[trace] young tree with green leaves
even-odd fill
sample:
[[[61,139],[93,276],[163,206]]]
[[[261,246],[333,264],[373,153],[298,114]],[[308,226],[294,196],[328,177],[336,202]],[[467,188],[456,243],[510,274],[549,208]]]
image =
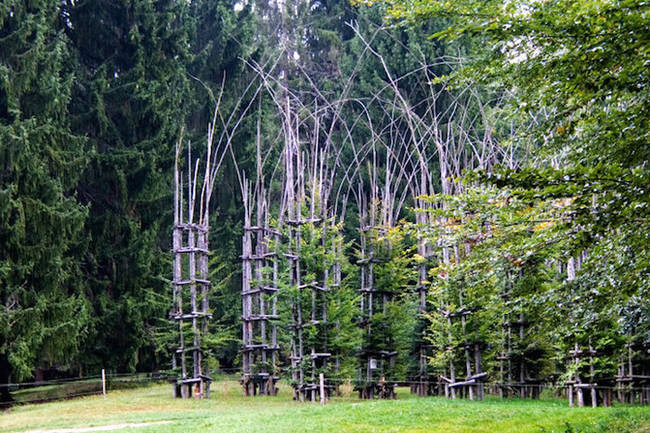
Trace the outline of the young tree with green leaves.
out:
[[[555,302],[566,307],[561,327],[556,327],[566,357],[578,345],[582,349],[593,347],[598,356],[593,377],[598,377],[599,365],[613,375],[616,363],[633,345],[638,352],[647,344],[647,324],[650,319],[642,307],[649,299],[647,284],[647,215],[650,193],[647,187],[648,134],[650,119],[648,81],[648,5],[641,1],[537,2],[480,2],[471,0],[451,3],[435,1],[388,1],[391,17],[408,25],[443,16],[450,20],[450,27],[436,34],[440,39],[479,39],[486,47],[474,61],[452,77],[455,84],[469,80],[495,84],[513,92],[513,109],[528,112],[536,121],[534,126],[515,137],[521,144],[535,150],[536,155],[525,168],[518,170],[497,170],[480,178],[481,182],[509,189],[516,198],[547,203],[557,200],[565,202],[566,217],[556,223],[551,239],[538,239],[537,249],[558,237],[562,238],[569,279],[557,288]],[[623,327],[631,313],[641,326]],[[574,272],[578,257],[584,266]]]

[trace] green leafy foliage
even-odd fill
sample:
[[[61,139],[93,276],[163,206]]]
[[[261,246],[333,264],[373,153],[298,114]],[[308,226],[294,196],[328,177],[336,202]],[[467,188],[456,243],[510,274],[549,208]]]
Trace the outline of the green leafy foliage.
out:
[[[542,324],[537,339],[547,336],[561,365],[574,343],[597,350],[596,375],[611,376],[626,344],[647,344],[647,328],[650,318],[643,306],[648,304],[647,276],[648,186],[649,76],[648,3],[639,1],[608,1],[482,2],[472,0],[455,2],[387,0],[390,18],[407,25],[419,25],[424,20],[446,17],[451,25],[432,36],[443,39],[480,41],[485,47],[471,63],[449,77],[452,83],[482,82],[509,91],[512,96],[511,112],[525,112],[535,120],[533,127],[521,131],[514,139],[535,156],[516,168],[469,175],[471,181],[498,188],[486,192],[505,195],[478,210],[480,224],[489,227],[488,236],[479,243],[465,263],[476,271],[484,261],[501,285],[508,269],[524,269],[524,281],[534,278],[518,291],[519,310],[537,315]],[[459,197],[445,197],[463,218],[474,211],[475,193]],[[567,281],[565,264],[572,258],[581,262],[575,279]],[[462,231],[475,231],[479,225],[464,221]]]

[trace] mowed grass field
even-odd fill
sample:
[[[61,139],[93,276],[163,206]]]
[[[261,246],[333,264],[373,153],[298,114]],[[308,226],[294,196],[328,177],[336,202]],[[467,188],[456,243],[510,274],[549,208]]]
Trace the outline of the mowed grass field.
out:
[[[335,398],[326,406],[310,403],[298,403],[291,401],[290,389],[282,385],[279,397],[244,398],[236,381],[213,382],[211,399],[207,400],[183,400],[171,398],[171,386],[166,384],[154,385],[145,388],[109,392],[107,398],[93,396],[58,402],[17,406],[0,414],[0,432],[44,431],[53,430],[61,432],[67,429],[106,426],[100,431],[111,431],[143,433],[154,432],[244,432],[249,433],[272,432],[563,432],[650,432],[650,407],[624,406],[609,408],[569,408],[564,400],[525,401],[490,398],[482,402],[459,400],[453,401],[438,397],[418,398],[410,395],[407,389],[400,389],[396,401],[359,401],[352,395],[346,398]],[[155,423],[150,425],[120,426],[116,424]]]

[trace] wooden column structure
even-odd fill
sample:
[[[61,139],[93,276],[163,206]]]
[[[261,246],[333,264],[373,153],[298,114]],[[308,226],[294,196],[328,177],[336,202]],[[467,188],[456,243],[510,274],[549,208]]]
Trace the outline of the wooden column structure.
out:
[[[440,305],[440,313],[446,322],[448,337],[447,344],[445,348],[449,355],[448,369],[449,377],[441,376],[440,378],[444,383],[444,392],[446,397],[454,399],[463,397],[473,400],[483,400],[485,392],[484,382],[488,373],[483,371],[482,351],[484,344],[479,338],[475,329],[467,329],[472,315],[478,311],[479,307],[466,305],[466,297],[461,284],[457,283],[455,288],[448,287],[447,292],[441,298]],[[449,264],[451,259],[450,254],[453,249],[455,264],[461,263],[461,250],[457,244],[445,244],[448,233],[442,238],[443,262]],[[464,253],[469,254],[470,246],[465,244]],[[459,334],[458,342],[454,337],[454,333]],[[445,226],[450,222],[442,221]]]
[[[276,382],[280,379],[276,374],[277,355],[280,348],[277,341],[277,300],[278,266],[276,249],[280,238],[280,232],[271,228],[269,224],[268,208],[266,204],[264,191],[259,182],[254,192],[250,192],[250,187],[244,178],[244,232],[242,238],[242,343],[242,388],[245,396],[264,395],[277,395]],[[256,222],[252,222],[252,212],[254,208],[256,212]]]
[[[248,108],[239,110],[240,106],[236,104],[230,116],[221,112],[220,102],[223,91],[223,85],[217,99],[211,122],[209,123],[205,150],[201,157],[193,161],[189,142],[187,148],[187,161],[186,165],[187,181],[184,187],[184,178],[181,168],[181,152],[183,137],[182,130],[175,151],[174,186],[174,223],[172,231],[173,273],[173,296],[170,317],[178,326],[178,345],[172,355],[172,366],[178,373],[173,389],[173,396],[185,398],[209,398],[211,379],[208,366],[204,361],[208,349],[205,345],[202,337],[208,333],[208,324],[211,317],[208,298],[211,285],[209,278],[209,232],[210,202],[217,175],[234,133]],[[222,134],[216,134],[217,124],[222,128]]]
[[[499,381],[498,388],[500,397],[539,398],[543,385],[542,381],[530,376],[531,371],[525,352],[527,344],[526,333],[530,324],[524,313],[511,313],[513,306],[512,300],[516,277],[510,271],[506,277],[506,281],[501,296],[503,308],[502,323],[502,349],[495,358],[499,361]],[[521,270],[518,275],[521,276]]]
[[[610,388],[611,383],[603,383],[599,384],[599,378],[595,370],[596,358],[598,354],[592,345],[591,338],[587,341],[575,341],[573,349],[569,351],[569,355],[567,362],[573,365],[573,376],[566,382],[567,388],[567,394],[570,406],[576,405],[579,407],[589,406],[596,407],[600,405],[611,405],[611,391],[606,390]],[[582,263],[587,253],[584,251],[576,257],[570,257],[566,263],[567,282],[576,279],[576,273],[581,269]],[[599,394],[599,387],[603,391]]]
[[[574,406],[577,402],[578,407],[590,406],[594,407],[598,407],[598,398],[596,378],[594,372],[594,359],[596,352],[590,344],[587,349],[581,349],[576,342],[574,349],[570,351],[571,361],[575,366],[575,372],[572,378],[567,382],[569,402],[570,406]],[[584,382],[585,377],[589,382]],[[586,359],[586,363],[581,360]]]
[[[428,231],[432,224],[431,205],[424,197],[432,191],[427,182],[428,172],[426,165],[422,164],[420,171],[420,185],[417,190],[418,195],[415,199],[417,207],[416,211],[417,239],[417,253],[419,257],[416,292],[418,297],[418,320],[414,344],[414,351],[413,355],[416,359],[416,370],[410,374],[411,393],[421,396],[435,395],[441,392],[439,382],[434,376],[429,367],[429,358],[432,354],[434,347],[427,339],[428,327],[430,323],[427,313],[429,312],[427,296],[430,285],[428,281],[429,264],[434,257],[433,249],[428,240],[429,236]]]
[[[361,283],[359,290],[360,294],[360,316],[359,323],[363,330],[363,337],[366,342],[361,349],[360,356],[359,382],[358,389],[360,398],[367,399],[379,398],[384,399],[390,399],[395,398],[395,384],[391,380],[392,372],[397,354],[392,341],[387,340],[373,324],[373,316],[378,312],[385,313],[387,305],[393,297],[394,293],[376,287],[374,278],[375,266],[384,262],[377,250],[382,247],[389,250],[390,246],[386,237],[387,226],[376,226],[377,216],[377,196],[376,191],[372,195],[370,201],[360,208],[360,257],[357,263],[360,267]],[[373,340],[376,344],[368,345]]]
[[[446,310],[442,312],[447,321],[447,325],[450,330],[460,322],[462,338],[458,344],[454,344],[450,335],[450,344],[446,349],[452,353],[449,363],[449,377],[441,377],[445,383],[445,396],[454,399],[458,397],[463,397],[473,400],[482,400],[484,396],[484,381],[487,377],[487,373],[482,371],[482,346],[481,342],[471,338],[466,328],[468,317],[477,311],[477,309],[464,307],[462,290],[459,297],[459,309],[454,311]],[[466,375],[461,376],[463,369]]]
[[[300,401],[320,401],[321,397],[327,399],[332,385],[326,382],[323,388],[327,395],[320,396],[319,373],[327,368],[332,354],[328,351],[327,344],[328,325],[327,314],[327,303],[330,290],[327,271],[316,280],[305,281],[306,267],[302,259],[300,246],[304,239],[306,225],[310,224],[310,232],[323,230],[321,218],[313,219],[299,219],[285,221],[289,226],[291,248],[288,256],[290,264],[291,286],[292,290],[295,295],[292,308],[292,349],[291,353],[292,377],[295,398]],[[316,336],[308,342],[305,336],[305,331]]]
[[[616,395],[619,403],[639,404],[650,405],[650,344],[638,342],[635,345],[632,341],[625,345],[625,351],[619,359],[618,373],[615,379],[616,383]],[[607,405],[607,397],[605,397],[605,405]],[[609,399],[611,403],[611,396]]]
[[[208,310],[207,294],[210,283],[208,279],[207,265],[208,261],[207,236],[208,227],[204,225],[194,224],[190,222],[180,222],[174,226],[174,277],[173,281],[175,302],[172,317],[178,324],[179,336],[179,345],[175,352],[176,365],[180,364],[181,376],[176,384],[175,391],[176,395],[185,398],[193,396],[198,398],[209,397],[209,387],[211,379],[203,364],[203,357],[202,336],[207,333],[208,320],[212,317]]]
[[[184,200],[182,174],[179,169],[180,155],[180,141],[176,149],[176,160],[174,180],[175,187],[174,191],[173,262],[173,306],[170,317],[177,322],[179,343],[173,355],[173,365],[181,369],[173,388],[175,397],[190,398],[188,397],[205,398],[209,397],[211,379],[204,358],[203,336],[208,332],[208,320],[212,317],[209,312],[208,295],[210,284],[208,273],[208,246],[209,216],[208,205],[211,192],[210,175],[209,150],[203,180],[197,176],[199,164],[197,160],[192,171],[192,157],[188,146],[187,183],[187,195]],[[200,187],[200,196],[197,202],[197,191]]]
[[[577,342],[571,351],[570,349],[568,362],[574,365],[575,372],[570,380],[566,382],[569,405],[581,407],[586,406],[611,406],[614,398],[614,392],[619,403],[636,404],[646,405],[650,403],[650,344],[644,344],[634,345],[627,343],[624,354],[620,357],[618,369],[618,373],[613,379],[608,377],[599,377],[595,368],[598,354],[589,341],[587,345],[580,346]]]
[[[338,365],[338,356],[331,367],[331,358],[336,355],[330,350],[329,335],[338,325],[327,320],[328,304],[332,290],[341,284],[341,267],[337,259],[332,263],[315,263],[305,259],[313,248],[330,249],[324,256],[343,256],[343,244],[337,245],[330,243],[336,215],[331,194],[336,182],[335,169],[340,162],[340,149],[333,146],[331,138],[340,130],[335,126],[342,122],[340,114],[342,102],[333,103],[325,99],[319,88],[313,87],[313,92],[291,89],[289,77],[301,71],[293,66],[296,62],[292,55],[296,41],[295,34],[286,27],[292,13],[291,8],[282,8],[282,23],[280,27],[280,43],[284,51],[278,63],[279,80],[275,71],[266,71],[260,67],[256,69],[276,106],[282,132],[281,155],[273,172],[282,176],[283,189],[279,209],[273,209],[277,218],[275,244],[280,246],[275,262],[281,261],[288,271],[288,278],[279,294],[289,300],[291,307],[291,337],[290,360],[291,381],[294,388],[294,399],[301,401],[319,401],[322,397],[326,399],[333,388],[329,375]],[[253,274],[254,263],[244,265],[244,271]],[[262,161],[258,147],[258,178],[260,178]],[[324,373],[324,385],[320,387],[319,376]],[[250,249],[249,241],[245,239],[244,244]],[[327,394],[321,397],[321,388]]]
[[[320,119],[317,115],[309,119],[305,125],[297,124],[299,116],[293,113],[290,102],[287,98],[284,113],[285,144],[284,149],[284,196],[280,220],[286,233],[285,245],[289,271],[289,292],[292,296],[291,347],[291,370],[294,399],[301,401],[314,401],[327,400],[333,387],[328,376],[332,354],[328,346],[329,334],[334,324],[329,323],[327,316],[328,302],[332,289],[340,278],[340,270],[335,263],[315,263],[305,259],[315,250],[329,248],[329,227],[333,217],[328,218],[328,201],[331,190],[330,179],[333,173],[328,166],[328,149],[320,144]],[[301,131],[306,127],[312,129],[306,140],[300,141]],[[323,388],[319,382],[320,373],[325,374]],[[327,395],[320,396],[321,388]]]

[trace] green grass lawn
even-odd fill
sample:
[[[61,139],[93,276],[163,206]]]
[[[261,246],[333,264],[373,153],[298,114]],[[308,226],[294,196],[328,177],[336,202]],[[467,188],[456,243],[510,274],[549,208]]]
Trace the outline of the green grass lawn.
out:
[[[296,403],[291,400],[289,388],[282,387],[279,396],[248,398],[241,397],[239,385],[232,381],[214,383],[210,400],[189,400],[171,399],[171,385],[156,385],[144,388],[110,392],[106,399],[96,396],[42,404],[18,406],[0,414],[0,432],[56,429],[97,426],[122,423],[139,423],[161,421],[172,421],[166,424],[125,428],[116,431],[141,433],[156,432],[244,432],[248,433],[273,432],[552,432],[650,432],[650,407],[569,408],[566,402],[559,400],[525,401],[514,400],[504,401],[494,398],[481,402],[459,400],[453,401],[435,397],[419,398],[411,396],[406,389],[400,389],[396,401],[360,401],[352,397],[335,399],[324,407],[311,403]]]

